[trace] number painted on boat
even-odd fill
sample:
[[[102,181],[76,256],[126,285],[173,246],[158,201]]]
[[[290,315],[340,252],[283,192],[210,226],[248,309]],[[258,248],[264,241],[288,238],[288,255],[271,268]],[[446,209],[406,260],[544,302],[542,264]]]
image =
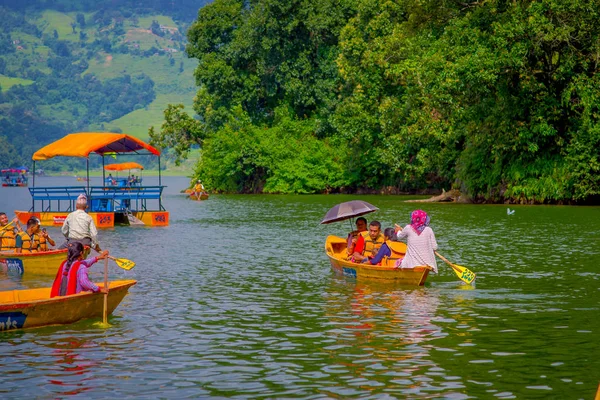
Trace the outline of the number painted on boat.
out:
[[[356,270],[352,268],[344,267],[342,269],[343,275],[349,277],[356,278]]]
[[[22,328],[25,322],[27,316],[20,312],[7,312],[5,313],[0,313],[0,331],[4,331],[9,330]]]

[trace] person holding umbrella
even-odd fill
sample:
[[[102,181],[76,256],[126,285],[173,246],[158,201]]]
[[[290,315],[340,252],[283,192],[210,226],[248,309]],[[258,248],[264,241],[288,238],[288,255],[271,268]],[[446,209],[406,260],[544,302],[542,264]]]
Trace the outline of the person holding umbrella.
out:
[[[347,248],[347,252],[349,258],[353,255],[356,244],[358,240],[358,236],[363,232],[367,232],[367,221],[365,217],[360,217],[356,219],[356,230],[349,233],[347,240],[348,243]]]

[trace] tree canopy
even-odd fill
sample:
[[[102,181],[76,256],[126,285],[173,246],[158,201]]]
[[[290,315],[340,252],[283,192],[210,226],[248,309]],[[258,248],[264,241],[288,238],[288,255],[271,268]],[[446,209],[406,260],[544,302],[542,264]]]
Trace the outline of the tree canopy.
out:
[[[188,32],[188,54],[200,60],[195,75],[199,90],[193,107],[198,117],[192,128],[176,128],[181,118],[169,118],[161,132],[151,132],[155,144],[166,145],[178,135],[189,135],[188,144],[201,144],[203,153],[196,172],[212,187],[221,191],[304,193],[339,191],[414,191],[455,187],[481,201],[560,202],[586,202],[600,197],[600,133],[598,123],[598,63],[600,25],[598,0],[487,1],[459,0],[373,0],[312,2],[297,0],[217,0],[203,8]],[[183,109],[169,109],[180,114]]]

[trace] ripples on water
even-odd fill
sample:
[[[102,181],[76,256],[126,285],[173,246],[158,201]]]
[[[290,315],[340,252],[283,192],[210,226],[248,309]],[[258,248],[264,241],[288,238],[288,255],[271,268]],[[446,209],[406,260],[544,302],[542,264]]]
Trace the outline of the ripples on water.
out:
[[[353,198],[344,196],[213,196],[206,202],[187,201],[178,193],[187,183],[185,178],[167,178],[168,191],[163,202],[171,213],[169,228],[118,227],[101,233],[101,243],[115,255],[135,260],[138,266],[128,273],[111,266],[111,279],[131,277],[139,281],[110,319],[111,329],[99,329],[93,320],[71,325],[0,334],[2,353],[0,393],[12,398],[105,397],[168,398],[192,397],[281,398],[592,398],[600,375],[598,342],[599,208],[555,207],[515,207],[515,214],[507,217],[505,207],[440,204],[421,204],[431,215],[442,255],[478,273],[476,289],[461,285],[451,270],[439,262],[440,275],[430,278],[426,287],[416,288],[373,282],[356,282],[332,275],[322,247],[327,233],[343,235],[351,228],[347,222],[318,225],[325,212],[333,205]],[[400,197],[363,196],[381,210],[372,216],[387,226],[406,223],[415,204],[402,203]],[[50,279],[42,277],[11,277],[0,281],[0,290],[48,285]],[[4,190],[1,209],[13,209],[24,200]],[[91,274],[101,281],[101,267]],[[58,229],[50,228],[51,236],[59,237]]]

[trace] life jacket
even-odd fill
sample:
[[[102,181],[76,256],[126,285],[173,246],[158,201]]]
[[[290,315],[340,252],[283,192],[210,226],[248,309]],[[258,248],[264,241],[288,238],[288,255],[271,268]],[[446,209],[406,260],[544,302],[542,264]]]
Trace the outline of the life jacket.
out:
[[[39,239],[37,235],[30,236],[26,231],[22,231],[17,234],[21,238],[22,242],[21,248],[23,253],[33,253],[39,251]]]
[[[16,247],[16,236],[14,228],[7,228],[0,231],[0,251],[14,251]]]
[[[368,231],[359,233],[364,239],[364,248],[362,254],[366,256],[373,257],[377,254],[378,250],[385,241],[384,235],[381,232],[375,240],[372,239]]]
[[[39,251],[43,252],[48,251],[48,247],[47,240],[44,236],[40,236],[36,235],[34,236],[37,237],[39,241]]]
[[[67,262],[67,259],[61,263],[51,289],[51,293],[50,296],[51,298],[55,297],[60,296],[61,288],[63,285],[63,278],[66,278],[65,282],[66,286],[66,290],[65,295],[76,294],[77,282],[77,272],[80,266],[80,261],[73,262],[69,271],[65,273],[64,268]]]

